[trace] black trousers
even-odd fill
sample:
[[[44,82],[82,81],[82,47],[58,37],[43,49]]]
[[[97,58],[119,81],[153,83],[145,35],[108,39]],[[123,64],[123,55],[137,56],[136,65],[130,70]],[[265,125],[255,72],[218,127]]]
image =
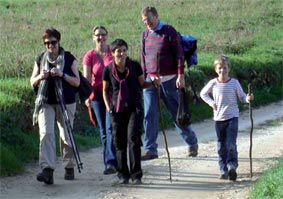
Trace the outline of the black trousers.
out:
[[[142,140],[141,142],[142,127],[143,113],[135,108],[130,108],[126,107],[123,112],[117,112],[119,113],[114,112],[111,114],[112,126],[113,130],[112,130],[114,141],[114,145],[116,149],[117,166],[118,178],[132,178],[133,180],[138,178],[142,178],[143,173],[141,167],[141,152]],[[129,157],[129,168],[128,165],[128,155]]]

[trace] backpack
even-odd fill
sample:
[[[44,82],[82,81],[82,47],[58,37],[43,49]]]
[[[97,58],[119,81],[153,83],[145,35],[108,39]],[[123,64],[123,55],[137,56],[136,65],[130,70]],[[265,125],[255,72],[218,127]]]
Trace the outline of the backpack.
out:
[[[184,59],[187,64],[187,66],[188,68],[192,66],[192,65],[196,65],[198,64],[197,49],[197,39],[191,35],[186,35],[179,33],[181,38],[181,44],[183,48],[184,55]]]

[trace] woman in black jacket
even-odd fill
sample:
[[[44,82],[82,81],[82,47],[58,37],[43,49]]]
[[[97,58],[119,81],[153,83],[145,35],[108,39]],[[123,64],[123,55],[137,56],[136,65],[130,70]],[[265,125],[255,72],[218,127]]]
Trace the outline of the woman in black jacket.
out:
[[[114,58],[113,62],[104,69],[103,76],[103,96],[107,111],[111,114],[111,118],[113,130],[114,143],[116,151],[118,166],[117,170],[120,184],[128,184],[131,177],[133,183],[138,184],[142,183],[141,179],[143,174],[141,167],[141,146],[142,142],[141,139],[143,115],[141,88],[148,88],[160,82],[157,79],[152,82],[145,82],[143,72],[139,63],[129,59],[127,54],[128,46],[124,40],[120,39],[117,39],[111,43],[111,52]],[[129,153],[130,163],[129,168],[127,162],[127,147],[129,144]],[[112,92],[109,92],[109,88],[111,88]]]

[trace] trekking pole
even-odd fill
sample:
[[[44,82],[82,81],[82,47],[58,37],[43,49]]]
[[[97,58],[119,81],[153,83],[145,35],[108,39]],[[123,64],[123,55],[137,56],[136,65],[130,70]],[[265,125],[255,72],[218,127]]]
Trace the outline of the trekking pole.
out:
[[[59,102],[63,116],[63,117],[67,130],[70,140],[72,148],[72,149],[77,166],[79,173],[81,173],[81,169],[83,169],[83,163],[81,162],[77,146],[74,136],[73,128],[72,128],[69,117],[67,111],[63,96],[62,90],[60,89],[59,82],[60,80],[56,78],[55,79],[55,90],[58,102]]]
[[[250,100],[249,102],[249,114],[251,123],[250,136],[250,147],[249,152],[250,168],[250,177],[253,177],[252,168],[252,142],[253,126],[253,122],[252,109],[252,105]],[[249,83],[248,86],[248,93],[250,96],[252,92],[251,87],[251,83]]]
[[[167,138],[166,137],[164,123],[161,111],[161,105],[160,90],[160,86],[158,83],[157,87],[158,95],[158,101],[159,117],[160,121],[161,129],[163,135],[165,146],[166,151],[168,160],[169,168],[169,177],[171,184],[172,182],[171,165],[169,149],[168,148]],[[156,74],[159,79],[160,76],[160,55],[158,51],[157,56],[157,72]]]

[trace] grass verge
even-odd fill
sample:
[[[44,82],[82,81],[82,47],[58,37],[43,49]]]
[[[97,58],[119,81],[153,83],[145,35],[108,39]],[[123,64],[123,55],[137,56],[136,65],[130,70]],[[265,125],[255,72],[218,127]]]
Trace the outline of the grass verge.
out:
[[[283,188],[282,190],[283,184],[283,158],[281,158],[276,165],[269,169],[261,176],[259,178],[254,185],[249,197],[251,199],[282,199],[283,197]]]

